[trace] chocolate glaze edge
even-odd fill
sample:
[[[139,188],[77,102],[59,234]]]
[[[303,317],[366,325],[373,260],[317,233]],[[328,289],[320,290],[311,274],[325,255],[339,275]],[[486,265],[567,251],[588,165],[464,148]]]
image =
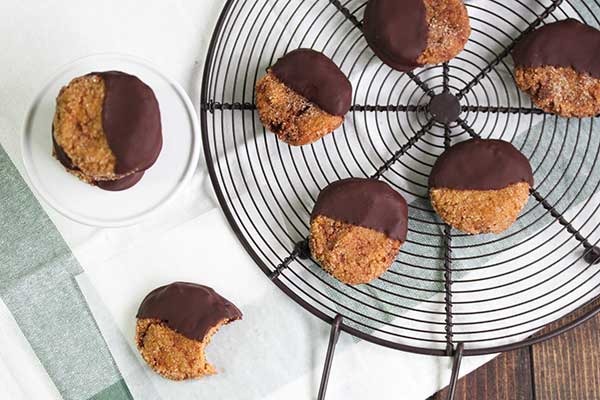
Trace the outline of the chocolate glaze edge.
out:
[[[102,110],[102,125],[110,148],[116,158],[115,173],[119,175],[142,171],[151,167],[156,161],[162,149],[162,126],[160,108],[153,90],[138,77],[119,71],[106,71],[104,72],[93,72],[88,75],[100,76],[105,85],[105,95]]]
[[[432,169],[429,179],[429,189],[481,190],[500,190],[517,183],[526,182],[533,188],[534,180],[532,169],[528,159],[509,142],[495,139],[472,139],[457,144],[445,151],[438,159]]]
[[[600,61],[597,56],[600,52],[600,31],[594,28],[574,19],[567,19],[545,25],[529,34],[518,43],[512,53],[513,59],[517,67],[542,67],[547,66],[572,68],[577,72],[590,75],[595,78],[600,78]]]
[[[394,69],[403,72],[411,71],[424,65],[416,62],[427,47],[428,28],[426,8],[423,0],[369,0],[365,9],[364,16],[363,31],[368,44],[377,56],[386,64]]]
[[[141,180],[145,173],[145,171],[135,172],[124,177],[113,180],[99,181],[101,180],[92,180],[90,184],[107,191],[122,191],[130,188],[137,184]],[[68,170],[77,172],[81,172],[80,168],[76,166],[68,155],[61,146],[57,143],[53,133],[52,135],[53,149],[55,157],[61,164],[64,167]]]
[[[388,238],[402,242],[406,241],[408,229],[408,206],[403,196],[385,183],[374,179],[350,178],[334,182],[329,185],[320,192],[311,215],[311,222],[320,215],[357,226],[371,229],[385,234]]]
[[[269,70],[278,80],[328,113],[337,116],[343,116],[350,110],[352,98],[352,85],[346,76],[333,61],[323,54],[311,49],[300,48],[292,51],[280,58]]]
[[[224,320],[228,323],[242,318],[242,313],[235,305],[224,298],[211,288],[203,285],[185,282],[175,282],[170,284],[156,288],[149,293],[141,303],[136,316],[139,319],[151,318],[160,320],[173,330],[191,339],[203,341],[209,331]]]

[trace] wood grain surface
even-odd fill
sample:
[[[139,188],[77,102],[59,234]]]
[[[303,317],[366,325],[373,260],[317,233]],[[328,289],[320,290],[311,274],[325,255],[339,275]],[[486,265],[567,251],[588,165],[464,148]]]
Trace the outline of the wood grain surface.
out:
[[[553,339],[527,348],[503,354],[459,381],[455,400],[600,400],[600,315],[597,316],[575,329]],[[586,313],[600,302],[600,300],[581,309],[558,322],[549,326],[545,330],[552,330]],[[428,400],[447,400],[447,390],[443,390]]]

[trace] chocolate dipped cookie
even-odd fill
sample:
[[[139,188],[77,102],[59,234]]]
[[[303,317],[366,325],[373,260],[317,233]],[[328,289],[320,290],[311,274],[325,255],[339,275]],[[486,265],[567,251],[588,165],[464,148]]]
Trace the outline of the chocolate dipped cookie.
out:
[[[529,34],[518,43],[512,54],[515,65],[515,79],[520,89],[529,94],[534,104],[545,111],[565,117],[592,117],[600,114],[600,60],[597,56],[600,52],[600,31],[573,19],[568,19],[546,25]]]
[[[436,64],[449,61],[462,51],[469,38],[471,30],[470,23],[466,8],[462,0],[369,0],[365,9],[363,30],[367,41],[374,53],[386,64],[392,68],[404,72],[409,71],[427,64]]]
[[[267,70],[267,74],[256,83],[256,102],[260,120],[266,128],[277,135],[279,139],[289,144],[297,146],[313,143],[342,125],[345,114],[351,109],[352,87],[346,76],[330,59],[321,53],[310,49],[297,49],[285,55]]]
[[[242,314],[237,307],[208,287],[192,283],[176,282],[156,289],[149,293],[142,302],[138,310],[135,341],[142,357],[154,371],[166,378],[173,380],[181,380],[198,378],[216,373],[216,369],[206,361],[205,350],[213,335],[224,325],[242,318]]]
[[[56,110],[52,126],[53,154],[67,170],[86,182],[106,190],[124,190],[136,184],[142,177],[145,171],[153,165],[159,156],[162,146],[162,131],[159,105],[152,89],[137,77],[118,71],[96,72],[73,79],[69,84],[61,89],[56,101]]]
[[[442,154],[434,165],[429,178],[429,193],[432,206],[443,221],[457,229],[470,234],[501,233],[507,229],[514,223],[528,201],[529,191],[534,183],[532,169],[526,157],[509,142],[493,139],[472,139],[452,146]]]
[[[371,179],[350,178],[334,182],[320,192],[311,216],[309,245],[313,258],[320,263],[323,269],[342,282],[353,285],[367,283],[382,275],[392,264],[406,239],[408,227],[408,206],[403,196],[394,190],[386,183]]]

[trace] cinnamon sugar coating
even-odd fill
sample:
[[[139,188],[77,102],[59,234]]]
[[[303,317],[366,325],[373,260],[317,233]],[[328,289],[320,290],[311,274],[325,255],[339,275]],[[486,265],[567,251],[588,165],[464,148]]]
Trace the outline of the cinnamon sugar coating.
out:
[[[393,263],[400,249],[402,242],[388,238],[385,234],[374,230],[338,221],[321,215],[312,220],[310,230],[310,238],[309,242],[312,255],[319,262],[323,269],[342,282],[353,285],[368,283],[382,275]]]
[[[431,203],[437,214],[448,224],[459,230],[469,234],[500,233],[508,229],[516,220],[528,201],[530,187],[528,183],[521,182],[500,190],[461,190],[442,188],[434,188],[430,190]]]
[[[227,320],[223,320],[209,331],[202,341],[191,339],[171,329],[162,321],[155,319],[137,319],[135,341],[142,357],[153,370],[165,378],[173,380],[180,380],[195,379],[216,374],[216,368],[206,361],[205,350],[211,339],[221,326],[227,323]]]
[[[422,64],[439,64],[450,60],[458,55],[464,48],[467,42],[471,32],[470,22],[466,8],[462,0],[424,0],[426,11],[426,16],[428,28],[427,46],[416,62]]]
[[[327,113],[311,102],[288,87],[280,81],[270,71],[256,83],[256,102],[260,120],[269,130],[277,135],[279,139],[291,145],[298,146],[313,143],[342,125],[344,118],[340,116],[335,116]]]
[[[535,105],[545,111],[564,117],[593,117],[600,114],[600,79],[594,78],[588,74],[582,74],[569,67],[561,67],[545,66],[543,67],[516,67],[515,72],[515,78],[519,88],[530,95]]]

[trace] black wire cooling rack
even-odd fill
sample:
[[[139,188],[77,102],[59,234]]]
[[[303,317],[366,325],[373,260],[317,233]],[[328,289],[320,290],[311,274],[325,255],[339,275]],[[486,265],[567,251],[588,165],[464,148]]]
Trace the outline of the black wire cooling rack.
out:
[[[577,326],[600,312],[599,307],[551,331],[537,332],[572,311],[598,299],[600,287],[597,264],[600,259],[599,201],[593,201],[600,188],[600,138],[595,137],[595,119],[564,120],[539,110],[516,88],[510,52],[521,37],[544,23],[574,17],[598,28],[600,1],[466,0],[473,30],[468,45],[458,57],[448,63],[399,74],[381,63],[368,47],[360,30],[365,1],[309,0],[231,0],[226,3],[213,34],[204,71],[201,98],[201,117],[204,151],[210,176],[221,206],[236,235],[257,264],[281,290],[307,310],[333,327],[318,399],[324,398],[336,342],[341,331],[383,346],[419,354],[455,357],[449,398],[453,397],[462,357],[498,353],[544,341]],[[392,268],[374,283],[354,287],[343,285],[320,270],[310,258],[306,240],[310,211],[320,190],[331,182],[351,175],[385,180],[408,198],[411,222],[407,241]],[[478,136],[509,140],[530,158],[536,175],[536,188],[531,190],[531,201],[515,225],[504,235],[471,237],[452,230],[437,218],[427,200],[427,176],[437,156],[453,143]],[[350,78],[354,91],[354,104],[341,129],[312,145],[294,149],[280,142],[259,123],[254,106],[254,84],[280,56],[298,47],[314,48],[330,56]],[[457,106],[459,116],[435,104],[440,102]]]

